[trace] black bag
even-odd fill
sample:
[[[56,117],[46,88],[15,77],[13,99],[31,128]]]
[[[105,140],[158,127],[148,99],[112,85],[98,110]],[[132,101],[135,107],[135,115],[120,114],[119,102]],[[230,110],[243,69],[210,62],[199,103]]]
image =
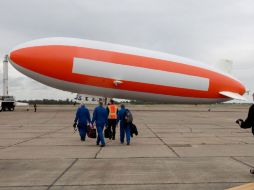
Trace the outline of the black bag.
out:
[[[132,123],[130,127],[131,138],[132,136],[133,138],[133,134],[135,134],[137,136],[138,135],[138,131],[136,125]]]
[[[91,128],[89,124],[86,126],[86,131],[88,134]]]
[[[94,128],[90,128],[90,129],[87,134],[88,137],[91,138],[96,138],[97,137],[96,133],[96,129]]]
[[[132,123],[133,121],[133,117],[131,111],[127,109],[126,112],[126,116],[125,117],[126,123]]]
[[[109,127],[106,127],[104,131],[104,136],[105,138],[109,138],[109,140],[112,136],[112,133]]]

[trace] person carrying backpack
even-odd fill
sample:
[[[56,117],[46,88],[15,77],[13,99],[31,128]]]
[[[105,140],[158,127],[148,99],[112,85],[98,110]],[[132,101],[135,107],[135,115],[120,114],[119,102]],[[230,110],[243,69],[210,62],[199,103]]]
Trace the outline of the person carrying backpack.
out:
[[[120,141],[122,145],[124,142],[125,135],[126,135],[126,139],[127,145],[130,145],[130,130],[131,124],[133,120],[133,118],[131,112],[127,109],[125,109],[125,105],[123,104],[122,103],[120,111],[118,113],[118,119],[117,124],[120,120]]]

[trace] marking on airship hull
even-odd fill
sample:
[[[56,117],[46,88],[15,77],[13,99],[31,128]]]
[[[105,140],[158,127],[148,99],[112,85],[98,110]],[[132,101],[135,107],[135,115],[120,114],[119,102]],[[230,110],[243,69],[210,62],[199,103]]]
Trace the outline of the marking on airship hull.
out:
[[[110,79],[127,81],[158,85],[188,89],[204,91],[208,91],[209,87],[209,79],[207,78],[177,73],[157,70],[151,69],[132,66],[112,63],[108,62],[99,61],[75,57],[73,61],[73,65],[72,72],[76,74],[81,74],[88,75],[105,78],[110,78]]]

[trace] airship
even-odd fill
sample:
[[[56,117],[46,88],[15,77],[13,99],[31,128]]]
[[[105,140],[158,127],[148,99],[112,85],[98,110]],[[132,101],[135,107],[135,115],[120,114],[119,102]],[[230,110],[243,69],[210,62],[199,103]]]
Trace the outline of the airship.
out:
[[[56,38],[46,38],[30,41],[17,46],[10,51],[8,55],[10,63],[19,71],[29,77],[46,85],[59,89],[75,93],[92,95],[104,97],[150,101],[154,102],[177,103],[191,103],[195,104],[204,103],[217,103],[227,101],[233,99],[244,99],[245,87],[241,82],[229,74],[219,70],[216,67],[186,58],[165,53],[126,46],[103,42],[72,38],[54,37]]]

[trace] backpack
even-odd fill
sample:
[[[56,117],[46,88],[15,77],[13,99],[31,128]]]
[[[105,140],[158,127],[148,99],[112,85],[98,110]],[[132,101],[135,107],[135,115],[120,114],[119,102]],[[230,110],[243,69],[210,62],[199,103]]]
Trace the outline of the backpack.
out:
[[[126,112],[126,117],[125,115],[126,123],[132,123],[133,121],[133,117],[131,112],[129,112],[131,111],[127,109]]]

